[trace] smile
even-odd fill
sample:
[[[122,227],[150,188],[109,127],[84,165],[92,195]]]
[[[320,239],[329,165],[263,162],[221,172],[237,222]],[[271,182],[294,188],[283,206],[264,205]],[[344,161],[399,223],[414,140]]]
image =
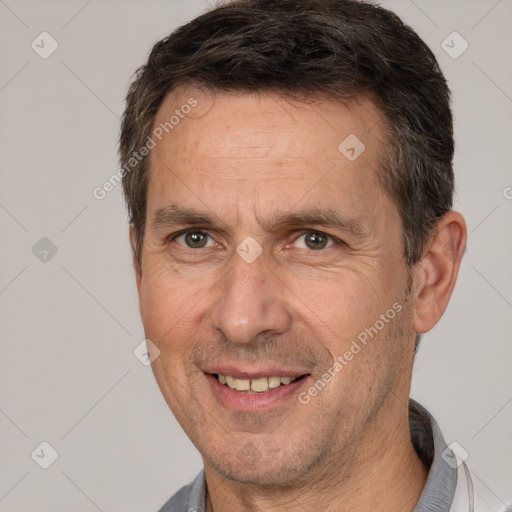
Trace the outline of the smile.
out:
[[[232,376],[219,374],[215,374],[216,379],[223,385],[227,385],[230,389],[249,394],[254,393],[264,393],[269,391],[269,390],[288,385],[299,379],[297,378],[273,376],[269,377],[262,377],[250,379],[236,378]]]

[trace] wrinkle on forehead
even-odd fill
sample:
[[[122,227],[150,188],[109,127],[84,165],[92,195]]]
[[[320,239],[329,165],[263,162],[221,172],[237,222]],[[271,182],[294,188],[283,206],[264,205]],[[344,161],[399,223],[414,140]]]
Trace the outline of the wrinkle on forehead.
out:
[[[180,134],[180,141],[186,140],[191,150],[196,156],[213,160],[220,159],[254,159],[271,157],[285,160],[302,159],[306,158],[305,152],[309,151],[311,157],[321,154],[324,159],[341,157],[337,150],[338,144],[331,145],[329,154],[312,145],[319,142],[299,137],[309,126],[305,124],[304,113],[308,113],[308,124],[314,124],[315,131],[322,133],[325,139],[333,138],[339,142],[350,133],[357,133],[359,137],[368,139],[375,127],[382,123],[383,116],[368,96],[353,97],[350,101],[325,100],[320,98],[305,102],[283,97],[276,93],[266,92],[247,93],[241,92],[203,92],[198,89],[190,89],[190,96],[186,89],[170,92],[159,109],[155,124],[164,123],[174,111],[191,96],[199,103],[169,134],[164,134],[163,140],[172,144],[174,136]],[[211,142],[220,142],[226,138],[230,138],[230,147],[223,147],[223,152],[211,152]],[[194,138],[195,126],[197,122],[201,124],[202,139]],[[286,130],[290,135],[298,135],[294,140],[286,140],[278,136]],[[203,145],[205,136],[210,144]],[[250,117],[246,114],[249,107]],[[375,140],[375,132],[371,136]],[[344,110],[348,115],[343,115]]]

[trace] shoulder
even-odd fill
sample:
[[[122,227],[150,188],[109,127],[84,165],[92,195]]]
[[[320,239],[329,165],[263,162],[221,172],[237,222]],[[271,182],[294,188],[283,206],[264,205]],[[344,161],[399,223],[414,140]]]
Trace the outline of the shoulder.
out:
[[[194,480],[193,482],[183,487],[170,498],[162,507],[158,512],[204,512],[205,494],[205,486],[204,471],[201,471]]]

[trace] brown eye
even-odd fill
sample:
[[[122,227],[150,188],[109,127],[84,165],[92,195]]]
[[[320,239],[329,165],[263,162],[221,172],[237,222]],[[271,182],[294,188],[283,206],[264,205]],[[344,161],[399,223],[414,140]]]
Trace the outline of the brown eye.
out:
[[[181,245],[189,248],[196,249],[204,248],[213,245],[213,242],[210,238],[208,234],[198,230],[191,230],[186,232],[185,232],[175,238],[176,241]]]

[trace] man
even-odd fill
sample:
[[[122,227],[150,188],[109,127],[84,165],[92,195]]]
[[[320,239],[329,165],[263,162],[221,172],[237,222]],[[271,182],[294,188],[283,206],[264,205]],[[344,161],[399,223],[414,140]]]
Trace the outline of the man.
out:
[[[155,377],[170,408],[203,457],[204,471],[163,506],[162,511],[346,511],[350,510],[409,511],[485,510],[466,467],[447,446],[432,416],[409,397],[413,360],[420,334],[429,331],[442,316],[453,290],[467,237],[463,216],[451,210],[453,190],[453,140],[449,90],[432,52],[396,15],[379,7],[354,0],[241,0],[228,2],[199,17],[156,44],[129,90],[120,141],[123,184],[131,222],[130,233],[141,313]]]

